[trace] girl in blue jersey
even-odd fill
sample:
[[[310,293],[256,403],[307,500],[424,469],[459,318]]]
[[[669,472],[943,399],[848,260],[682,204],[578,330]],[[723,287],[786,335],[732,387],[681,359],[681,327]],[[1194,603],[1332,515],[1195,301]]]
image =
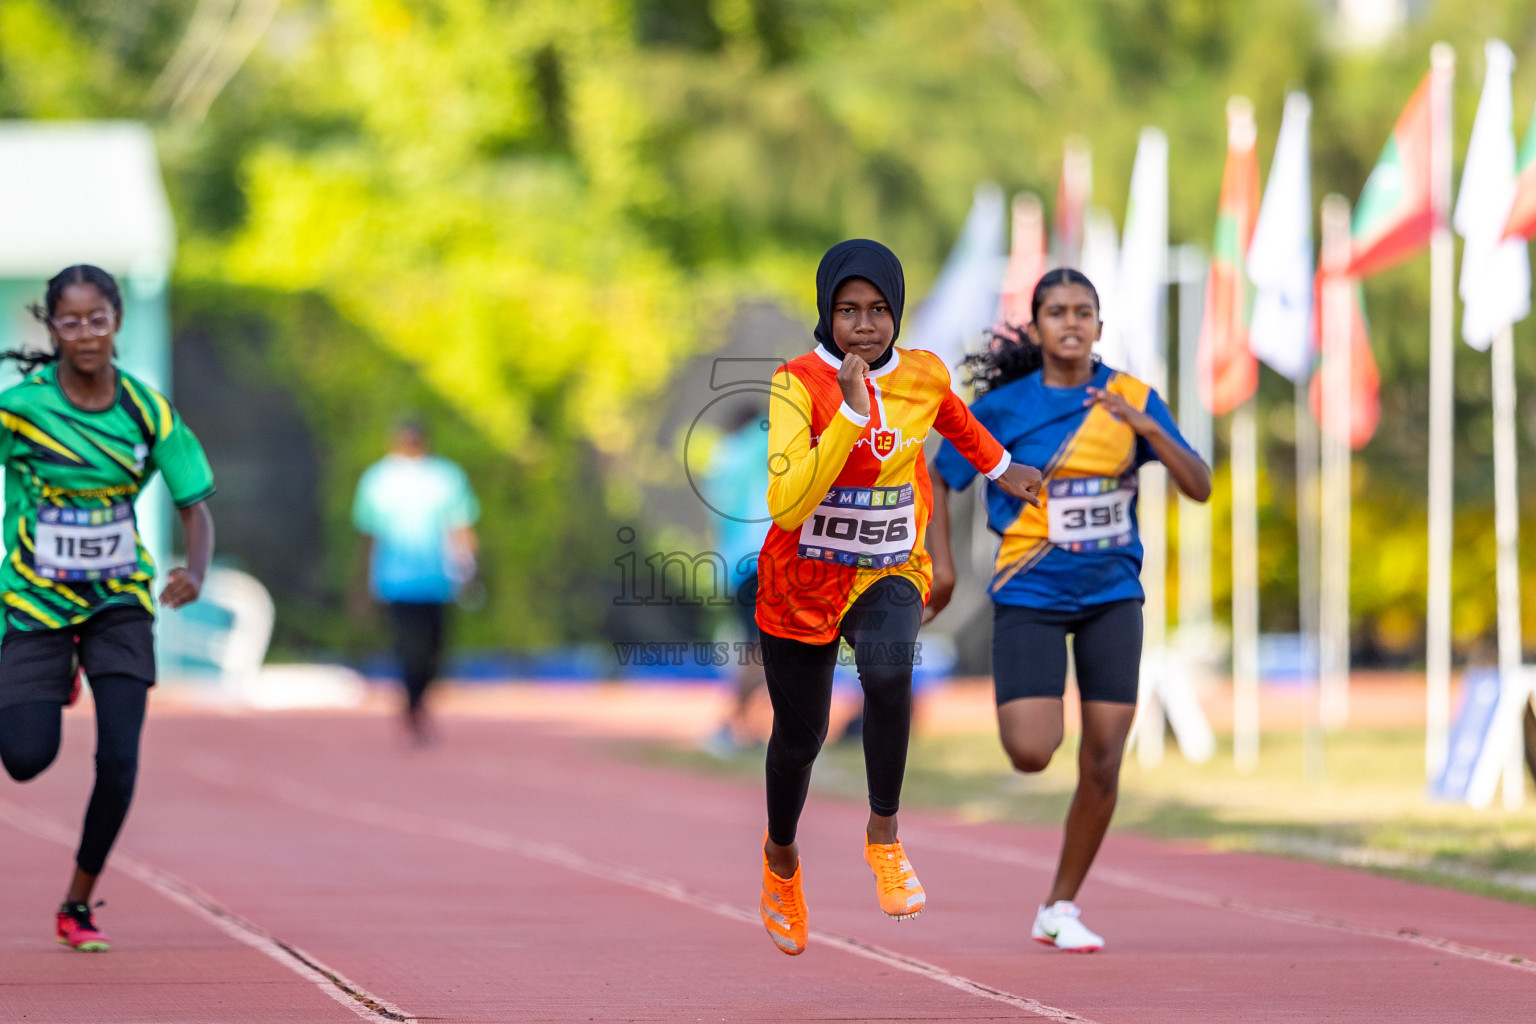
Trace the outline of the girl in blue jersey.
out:
[[[988,526],[1002,538],[989,591],[994,603],[993,669],[1001,740],[1015,768],[1027,774],[1044,770],[1063,738],[1063,701],[1067,664],[1066,637],[1071,634],[1082,716],[1078,785],[1069,811],[1057,874],[1032,927],[1032,938],[1068,951],[1095,951],[1105,942],[1081,923],[1075,900],[1108,826],[1116,803],[1120,765],[1136,706],[1142,638],[1141,546],[1136,527],[1137,468],[1159,460],[1183,494],[1202,503],[1210,494],[1210,469],[1182,438],[1164,401],[1145,383],[1104,365],[1091,351],[1101,332],[1097,293],[1087,278],[1075,269],[1057,269],[1044,276],[1034,290],[1028,336],[997,337],[991,350],[968,359],[977,396],[971,411],[1020,463],[1044,467],[1043,507],[1029,506],[988,485]],[[948,602],[955,580],[946,501],[948,489],[964,490],[977,474],[946,442],[934,462],[934,515],[929,534],[935,573],[929,619]]]

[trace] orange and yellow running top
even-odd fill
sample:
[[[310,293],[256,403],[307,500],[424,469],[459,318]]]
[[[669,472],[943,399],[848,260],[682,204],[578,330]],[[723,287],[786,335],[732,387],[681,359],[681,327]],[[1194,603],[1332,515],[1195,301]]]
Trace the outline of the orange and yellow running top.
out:
[[[862,417],[844,402],[837,378],[840,363],[821,346],[787,363],[774,375],[770,406],[768,507],[774,520],[760,554],[757,623],[767,634],[817,644],[836,642],[842,617],[857,598],[882,576],[900,575],[912,581],[926,602],[933,572],[923,543],[932,507],[931,487],[924,459],[924,443],[931,427],[940,431],[970,463],[993,480],[1007,469],[1011,458],[950,388],[950,374],[940,358],[924,350],[893,349],[890,361],[867,375],[871,414]]]

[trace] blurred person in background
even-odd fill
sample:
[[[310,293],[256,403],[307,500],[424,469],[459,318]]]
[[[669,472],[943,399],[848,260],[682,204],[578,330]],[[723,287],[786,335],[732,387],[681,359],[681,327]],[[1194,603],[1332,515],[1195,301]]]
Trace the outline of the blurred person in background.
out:
[[[366,566],[369,594],[387,609],[395,652],[400,662],[405,692],[404,723],[409,739],[416,745],[426,745],[432,739],[424,704],[425,693],[438,674],[444,645],[448,607],[457,597],[478,587],[477,540],[473,527],[479,516],[479,504],[464,471],[455,463],[430,453],[426,428],[415,418],[404,418],[395,427],[389,454],[366,469],[359,482],[352,510],[353,523],[362,538],[359,566]],[[354,587],[354,615],[365,616],[367,603],[360,585]]]
[[[1142,642],[1142,549],[1137,524],[1137,470],[1147,462],[1160,461],[1179,490],[1194,501],[1206,502],[1211,491],[1210,469],[1182,436],[1162,398],[1149,385],[1105,365],[1092,351],[1102,332],[1098,294],[1086,275],[1065,267],[1046,273],[1035,287],[1028,332],[998,331],[998,343],[966,360],[978,396],[971,408],[978,422],[1004,445],[1014,460],[1045,467],[1044,506],[1026,504],[991,483],[987,487],[988,526],[1002,538],[989,593],[994,603],[993,670],[1000,739],[1015,768],[1024,774],[1043,771],[1062,742],[1069,634],[1081,706],[1079,781],[1066,820],[1058,871],[1032,925],[1032,939],[1072,953],[1100,950],[1105,940],[1082,924],[1076,899],[1115,811],[1123,752],[1136,710]],[[949,537],[948,490],[964,490],[978,474],[961,450],[946,441],[934,460],[934,511],[929,539],[934,564],[929,619],[948,604],[956,579]]]
[[[733,702],[727,717],[701,745],[705,751],[723,757],[756,744],[758,737],[752,733],[751,712],[755,700],[767,684],[761,658],[760,635],[755,619],[758,584],[757,560],[771,520],[767,504],[769,443],[767,413],[759,402],[748,402],[733,410],[728,433],[715,444],[700,481],[703,496],[713,514],[716,550],[727,566],[736,615],[746,647],[731,650],[735,669]]]
[[[201,445],[164,396],[114,365],[116,336],[124,316],[121,295],[113,276],[97,267],[77,264],[49,280],[43,305],[31,307],[55,346],[52,351],[3,353],[20,364],[24,379],[0,394],[0,460],[6,468],[4,544],[9,554],[0,570],[5,632],[0,647],[0,759],[15,780],[30,781],[54,762],[62,739],[62,709],[77,695],[81,669],[90,682],[96,721],[96,772],[69,890],[55,917],[58,942],[81,952],[107,951],[112,941],[94,925],[90,897],[129,809],[135,786],[148,691],[155,683],[153,562],[137,530],[134,503],[157,471],[163,476],[184,527],[188,565],[170,570],[159,601],[172,610],[197,600],[211,559],[214,526],[206,502],[214,492],[213,474]]]

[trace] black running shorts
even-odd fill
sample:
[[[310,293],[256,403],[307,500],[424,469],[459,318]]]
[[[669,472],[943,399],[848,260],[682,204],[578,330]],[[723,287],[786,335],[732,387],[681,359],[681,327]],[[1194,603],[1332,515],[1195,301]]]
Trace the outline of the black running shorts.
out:
[[[153,685],[156,675],[152,616],[142,608],[119,606],[107,608],[80,623],[53,630],[8,631],[0,643],[0,708],[38,701],[68,703],[77,664],[91,677],[113,675],[131,678]]]
[[[1077,684],[1082,701],[1136,704],[1143,630],[1141,600],[1127,599],[1071,612],[1035,609],[1001,604],[994,604],[993,671],[997,705],[1025,697],[1064,697],[1067,669],[1067,635],[1072,635]]]

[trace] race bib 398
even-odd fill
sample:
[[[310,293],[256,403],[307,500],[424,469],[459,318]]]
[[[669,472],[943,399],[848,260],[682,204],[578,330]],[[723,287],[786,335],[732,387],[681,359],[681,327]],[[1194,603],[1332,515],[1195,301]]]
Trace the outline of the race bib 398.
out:
[[[1048,537],[1052,544],[1069,551],[1095,551],[1126,546],[1135,539],[1131,515],[1131,505],[1137,490],[1137,478],[1133,473],[1120,477],[1085,477],[1051,480],[1047,487]]]

